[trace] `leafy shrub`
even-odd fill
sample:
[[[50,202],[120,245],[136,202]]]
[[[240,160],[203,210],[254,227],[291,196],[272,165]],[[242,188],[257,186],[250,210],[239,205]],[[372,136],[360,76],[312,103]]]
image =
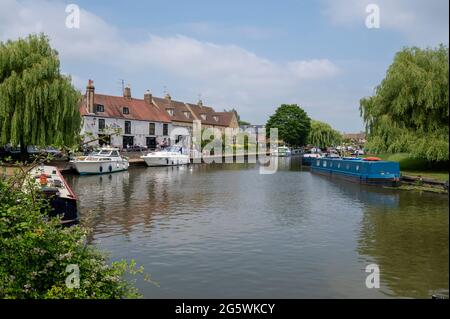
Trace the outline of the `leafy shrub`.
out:
[[[128,263],[123,260],[108,264],[106,256],[90,245],[86,243],[87,229],[81,226],[61,227],[59,218],[47,218],[47,204],[44,199],[40,197],[32,182],[19,183],[20,187],[13,183],[14,178],[0,178],[0,298],[135,298],[140,296],[134,287],[132,282],[127,281],[122,277],[127,273],[136,274],[143,273],[143,268],[137,268],[134,262]],[[79,288],[69,288],[66,284],[66,280],[71,273],[66,272],[66,267],[70,265],[77,265],[79,269]]]

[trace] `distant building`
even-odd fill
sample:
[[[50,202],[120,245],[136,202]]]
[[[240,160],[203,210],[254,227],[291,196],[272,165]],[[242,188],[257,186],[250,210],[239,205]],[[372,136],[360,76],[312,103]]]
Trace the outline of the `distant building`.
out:
[[[191,104],[173,100],[168,93],[165,98],[154,97],[148,90],[144,93],[143,99],[136,98],[131,96],[131,89],[128,85],[124,90],[123,96],[113,96],[96,93],[93,81],[89,80],[84,97],[80,106],[80,113],[83,118],[81,133],[90,133],[93,137],[86,137],[86,141],[101,137],[105,143],[115,147],[126,148],[130,146],[146,146],[150,149],[154,149],[161,144],[169,145],[169,138],[174,129],[179,129],[175,132],[177,136],[176,143],[182,136],[193,135],[193,120],[200,120],[203,127],[210,127],[219,128],[222,132],[226,127],[237,128],[238,124],[235,112],[215,112],[213,108],[204,106],[200,100],[198,104]],[[89,145],[99,145],[99,141],[94,141]],[[115,135],[118,128],[121,132],[120,136]]]
[[[360,144],[364,144],[366,141],[366,136],[364,132],[360,132],[358,133],[344,133],[343,136],[344,139],[347,139],[354,143]]]

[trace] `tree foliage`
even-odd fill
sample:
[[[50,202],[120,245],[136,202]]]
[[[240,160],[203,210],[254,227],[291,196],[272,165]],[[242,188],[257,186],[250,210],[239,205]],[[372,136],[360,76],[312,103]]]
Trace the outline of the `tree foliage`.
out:
[[[449,107],[448,103],[449,57],[448,47],[442,45],[434,49],[406,48],[396,54],[394,61],[387,70],[386,76],[377,88],[374,96],[361,99],[360,104],[360,111],[366,125],[368,140],[366,147],[370,152],[378,153],[389,152],[387,153],[405,152],[416,158],[422,158],[432,161],[449,160]]]
[[[341,133],[335,130],[328,124],[320,121],[312,120],[311,123],[311,128],[308,139],[308,143],[313,145],[317,147],[324,148],[332,146],[336,146],[342,142],[342,137]]]
[[[142,274],[144,269],[136,267],[134,262],[118,261],[108,264],[106,256],[92,246],[86,244],[87,229],[80,226],[75,226],[68,228],[61,228],[59,218],[47,218],[47,203],[36,188],[34,180],[24,178],[26,174],[5,179],[0,177],[0,298],[83,298],[134,298],[140,296],[132,283],[125,280],[123,276],[128,273],[133,274]],[[70,273],[66,272],[68,265],[78,265],[80,277],[79,287],[72,288],[66,285],[66,280]]]
[[[0,144],[4,145],[10,143],[15,146],[19,145],[23,146],[32,145],[46,146],[51,145],[72,145],[77,141],[81,120],[78,109],[78,104],[80,100],[80,93],[72,86],[70,77],[61,74],[58,53],[52,49],[46,36],[42,35],[31,35],[26,38],[15,41],[0,42]]]
[[[306,145],[311,125],[311,121],[306,112],[302,108],[295,104],[289,105],[283,103],[269,119],[266,124],[266,132],[269,133],[271,128],[277,128],[279,139],[280,139],[292,146],[301,146]]]

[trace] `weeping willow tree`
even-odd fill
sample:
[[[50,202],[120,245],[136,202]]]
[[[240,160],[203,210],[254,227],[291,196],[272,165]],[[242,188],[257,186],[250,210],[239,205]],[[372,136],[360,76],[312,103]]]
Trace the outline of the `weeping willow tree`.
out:
[[[312,120],[311,123],[311,127],[308,138],[308,143],[313,145],[317,147],[324,148],[332,146],[338,146],[342,141],[342,137],[341,133],[335,130],[328,124],[320,121]]]
[[[385,78],[376,89],[376,93],[373,97],[363,98],[360,102],[360,111],[366,125],[367,141],[366,148],[373,153],[388,153],[405,152],[416,158],[423,158],[430,161],[449,161],[449,107],[448,103],[449,75],[449,48],[442,45],[434,49],[406,48],[396,54],[394,61],[389,68]]]
[[[47,146],[52,145],[73,145],[77,140],[80,128],[81,119],[78,109],[81,94],[72,86],[70,77],[61,74],[58,53],[50,46],[48,37],[41,35],[31,35],[26,38],[15,41],[0,42],[0,146],[10,143],[14,146],[21,146],[22,151],[26,150],[27,145]]]

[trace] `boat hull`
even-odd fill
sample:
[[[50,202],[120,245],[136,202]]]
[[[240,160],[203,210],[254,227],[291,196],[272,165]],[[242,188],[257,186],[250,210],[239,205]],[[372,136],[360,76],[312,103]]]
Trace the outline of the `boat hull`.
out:
[[[316,161],[311,163],[311,172],[317,174],[333,178],[341,179],[362,184],[369,185],[387,186],[396,187],[400,185],[400,172],[398,163],[390,162],[377,162],[355,161],[349,161],[325,158],[321,159],[316,159]]]
[[[317,160],[317,157],[308,157],[302,156],[302,165],[307,166],[311,166],[313,162],[313,161]]]
[[[128,170],[129,165],[128,161],[115,161],[105,162],[91,161],[93,162],[87,161],[74,161],[73,166],[77,172],[81,175],[104,174],[112,173],[122,171]]]
[[[148,167],[149,165],[150,167],[157,166],[171,166],[186,165],[190,163],[190,161],[189,156],[171,156],[167,157],[149,156],[144,156],[140,158],[143,158]]]

